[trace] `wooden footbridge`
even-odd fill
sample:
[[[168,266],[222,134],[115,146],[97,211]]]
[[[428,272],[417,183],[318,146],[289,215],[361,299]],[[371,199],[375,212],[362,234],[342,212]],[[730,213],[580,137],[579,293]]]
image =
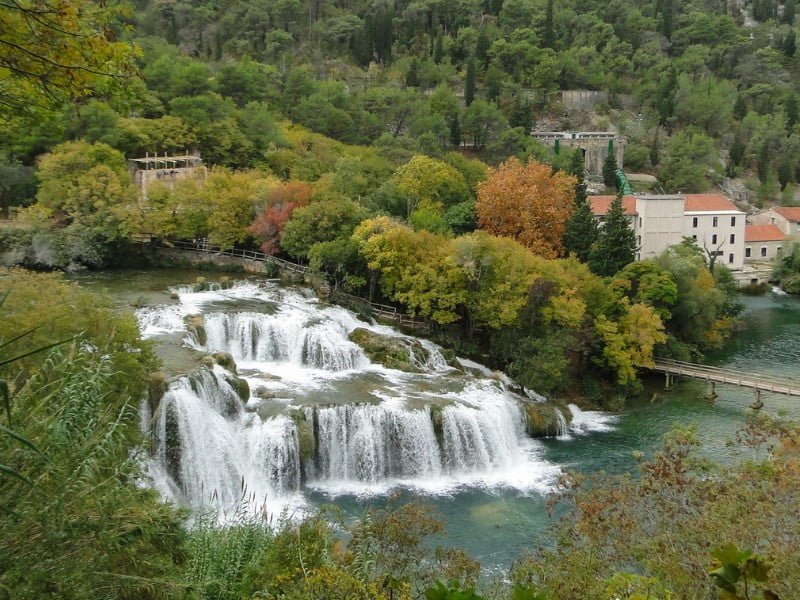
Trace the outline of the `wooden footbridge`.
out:
[[[715,387],[717,383],[732,385],[754,389],[756,396],[756,407],[760,408],[760,395],[764,392],[800,397],[800,381],[786,377],[781,377],[738,371],[694,363],[672,360],[656,360],[651,370],[655,372],[660,372],[666,374],[666,384],[667,390],[671,387],[676,376],[688,377],[706,381],[708,385],[707,397],[713,399],[717,396]]]

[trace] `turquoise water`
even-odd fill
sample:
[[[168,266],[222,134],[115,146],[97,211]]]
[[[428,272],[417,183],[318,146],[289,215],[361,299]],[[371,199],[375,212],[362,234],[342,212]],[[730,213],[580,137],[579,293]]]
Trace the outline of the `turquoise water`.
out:
[[[641,397],[631,401],[617,417],[612,430],[543,441],[544,450],[542,458],[561,467],[585,473],[619,473],[635,469],[634,451],[650,452],[659,445],[663,435],[677,425],[697,424],[702,442],[702,453],[716,460],[731,460],[731,448],[725,447],[745,420],[747,408],[754,398],[752,390],[717,385],[718,398],[714,404],[702,399],[706,385],[692,380],[680,381],[669,393],[663,390],[663,377],[652,377]],[[527,495],[508,489],[477,490],[465,489],[446,496],[418,496],[411,492],[400,492],[399,500],[421,499],[430,503],[446,524],[446,534],[440,542],[462,548],[486,566],[505,567],[525,549],[547,543],[549,519],[545,510],[545,497],[534,493]],[[741,328],[723,349],[708,357],[709,363],[729,368],[800,378],[800,300],[771,294],[763,297],[743,297],[746,308]],[[141,271],[101,273],[77,277],[82,284],[110,294],[122,308],[167,302],[169,286],[193,282],[198,275],[213,280],[218,275],[185,271]],[[363,499],[351,496],[330,497],[310,491],[305,495],[314,504],[334,503],[350,517],[358,517],[370,506],[384,506],[386,497]],[[171,373],[183,371],[196,363],[196,356],[181,354],[177,338],[159,346],[159,352]],[[800,418],[800,399],[764,394],[765,412]]]
[[[663,391],[663,377],[654,377],[648,381],[642,397],[630,401],[610,432],[591,433],[566,440],[546,439],[544,459],[581,473],[620,473],[636,469],[633,451],[648,453],[658,447],[664,434],[679,425],[697,424],[704,455],[715,460],[729,461],[735,451],[726,445],[745,422],[747,408],[754,400],[753,390],[717,385],[718,398],[713,404],[703,399],[705,383],[688,380],[681,381],[669,392]],[[463,548],[486,567],[509,565],[522,551],[548,542],[547,529],[551,522],[545,510],[545,498],[539,495],[525,496],[502,490],[485,491],[467,490],[451,496],[427,498],[447,525],[443,543]],[[800,299],[770,295],[762,297],[744,297],[746,308],[741,329],[724,349],[709,356],[708,363],[724,367],[800,378]],[[800,399],[764,393],[765,412],[800,419]],[[362,501],[352,498],[337,498],[334,503],[353,516],[361,515],[367,505],[384,505],[383,499]],[[411,494],[405,494],[402,499],[415,497]]]

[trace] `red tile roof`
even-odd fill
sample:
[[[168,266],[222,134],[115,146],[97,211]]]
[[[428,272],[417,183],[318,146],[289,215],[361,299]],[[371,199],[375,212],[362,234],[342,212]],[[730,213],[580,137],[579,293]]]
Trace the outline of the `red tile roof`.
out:
[[[800,222],[800,207],[774,207],[773,210],[791,222]]]
[[[683,194],[685,200],[684,209],[687,212],[694,212],[705,211],[709,212],[728,211],[737,211],[739,210],[728,198],[721,194]]]
[[[751,242],[783,241],[786,236],[776,225],[768,224],[762,225],[745,225],[745,242]]]
[[[596,196],[588,196],[588,200],[590,201],[592,211],[595,216],[602,216],[606,215],[615,196],[611,195],[600,195]],[[636,200],[634,196],[624,196],[622,200],[623,208],[626,215],[633,216],[637,214],[636,209]]]

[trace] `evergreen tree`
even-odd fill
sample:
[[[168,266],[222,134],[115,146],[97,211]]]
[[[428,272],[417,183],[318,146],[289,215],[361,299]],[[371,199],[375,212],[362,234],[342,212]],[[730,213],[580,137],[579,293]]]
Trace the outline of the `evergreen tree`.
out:
[[[736,168],[740,165],[746,150],[746,145],[743,140],[739,129],[737,130],[734,136],[733,142],[729,151],[729,155],[728,176],[732,177],[735,176]]]
[[[616,185],[616,178],[615,173],[618,168],[614,150],[613,141],[609,139],[608,148],[608,153],[603,166],[602,174],[604,183],[606,187],[611,187]]]
[[[785,190],[787,185],[792,182],[793,174],[793,170],[792,165],[788,156],[785,156],[779,167],[778,172],[778,179],[780,186],[781,191]]]
[[[784,4],[783,22],[793,27],[794,23],[796,14],[796,5],[795,0],[786,0]]]
[[[440,64],[443,58],[443,38],[441,32],[436,38],[433,55],[433,60],[436,65]]]
[[[488,64],[488,53],[491,43],[483,27],[482,27],[476,40],[475,57],[482,68],[486,68]]]
[[[566,222],[562,242],[567,255],[574,254],[581,262],[589,262],[593,245],[597,242],[598,234],[598,226],[597,221],[592,213],[589,201],[586,199],[584,190],[584,199],[578,204],[578,196],[576,192],[576,207]]]
[[[471,105],[475,97],[476,90],[475,73],[475,67],[473,59],[470,58],[467,65],[465,81],[465,89],[464,93],[465,103],[468,108]]]
[[[378,60],[384,64],[390,63],[392,59],[393,29],[393,17],[392,13],[384,8],[382,8],[375,14],[372,31],[373,44]]]
[[[511,127],[520,127],[524,130],[525,135],[529,135],[533,126],[533,109],[530,101],[522,98],[518,93],[514,100],[509,118],[509,123]]]
[[[765,140],[759,150],[757,161],[757,175],[759,180],[762,184],[766,184],[769,174],[769,168],[770,164],[769,155],[769,143]]]
[[[674,112],[674,99],[677,87],[677,73],[674,66],[670,66],[667,75],[659,86],[655,102],[655,107],[659,116],[658,125],[671,128],[671,122]]]
[[[554,24],[554,18],[553,14],[554,6],[554,0],[547,0],[543,37],[543,46],[547,48],[554,48],[555,43]]]
[[[462,138],[459,116],[456,112],[453,116],[450,122],[450,135],[449,133],[450,142],[454,148],[458,148],[460,146]]]
[[[786,101],[785,110],[786,108],[787,127],[787,131],[791,132],[800,117],[800,113],[798,105],[797,97],[794,93],[790,93]]]
[[[748,111],[748,108],[746,100],[743,94],[738,94],[735,100],[732,111],[735,118],[740,121],[745,117]]]
[[[567,168],[567,172],[576,178],[577,182],[575,188],[575,206],[576,208],[582,204],[586,198],[585,169],[585,158],[582,150],[579,148],[573,151],[569,164]]]
[[[662,9],[661,32],[667,40],[671,40],[672,32],[673,34],[675,11],[674,0],[663,0]]]
[[[793,58],[796,53],[796,34],[793,28],[788,33],[784,39],[782,46],[783,54],[788,58]]]
[[[406,87],[419,87],[419,82],[418,65],[416,57],[414,57],[411,62],[406,75]]]
[[[622,195],[618,194],[612,202],[610,206],[603,225],[599,230],[596,241],[592,247],[589,257],[589,267],[596,274],[602,276],[612,276],[634,260],[637,247],[634,231],[630,225],[629,219],[624,213],[622,202]]]
[[[659,134],[656,130],[650,150],[649,157],[651,166],[655,168],[660,162],[660,153]]]

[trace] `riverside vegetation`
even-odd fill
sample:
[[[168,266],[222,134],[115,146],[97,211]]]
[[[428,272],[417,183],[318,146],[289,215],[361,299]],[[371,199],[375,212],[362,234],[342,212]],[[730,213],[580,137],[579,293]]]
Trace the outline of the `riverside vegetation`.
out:
[[[799,155],[794,2],[761,1],[736,8],[717,2],[559,3],[532,0],[371,3],[314,1],[99,4],[81,0],[0,6],[4,27],[0,35],[0,199],[3,208],[22,207],[14,225],[0,229],[4,262],[38,268],[95,267],[124,263],[136,234],[209,239],[224,246],[253,246],[301,260],[342,289],[399,304],[431,321],[444,340],[505,370],[527,388],[595,399],[637,387],[636,373],[658,353],[683,359],[719,343],[731,330],[738,310],[730,274],[720,265],[710,272],[699,250],[687,242],[650,261],[634,263],[634,242],[617,201],[600,232],[588,214],[578,153],[548,153],[527,135],[533,122],[562,114],[555,91],[579,86],[606,91],[610,102],[588,120],[601,126],[613,117],[630,140],[628,166],[656,171],[667,189],[702,190],[720,179],[722,155],[729,175],[751,175],[762,198],[792,191]],[[776,566],[757,570],[785,598],[799,588],[789,565],[798,526],[784,517],[796,513],[796,429],[761,425],[755,430],[781,443],[771,454],[741,467],[706,470],[685,461],[686,439],[644,463],[640,481],[604,484],[575,498],[578,519],[564,523],[570,544],[526,558],[511,574],[517,588],[474,592],[478,567],[458,552],[431,551],[421,541],[442,526],[416,506],[372,513],[342,534],[327,516],[265,528],[255,526],[184,529],[182,516],[141,486],[133,449],[141,443],[134,408],[146,390],[146,375],[158,367],[150,347],[139,339],[135,323],[57,276],[3,271],[2,370],[5,409],[0,439],[0,534],[6,551],[0,559],[0,592],[10,597],[198,597],[353,598],[564,597],[703,597],[717,584],[728,594],[749,594],[736,579],[709,575],[711,536],[769,556]],[[197,148],[212,169],[206,178],[152,187],[143,203],[128,176],[125,157]],[[724,514],[736,506],[759,506],[769,527],[725,528]],[[748,573],[762,560],[729,549],[715,554],[727,572]],[[651,533],[671,521],[682,523],[679,542]],[[731,495],[708,495],[708,483],[719,482]],[[664,546],[685,547],[688,559],[664,553]],[[586,555],[604,566],[589,572]],[[786,494],[760,495],[766,485]]]

